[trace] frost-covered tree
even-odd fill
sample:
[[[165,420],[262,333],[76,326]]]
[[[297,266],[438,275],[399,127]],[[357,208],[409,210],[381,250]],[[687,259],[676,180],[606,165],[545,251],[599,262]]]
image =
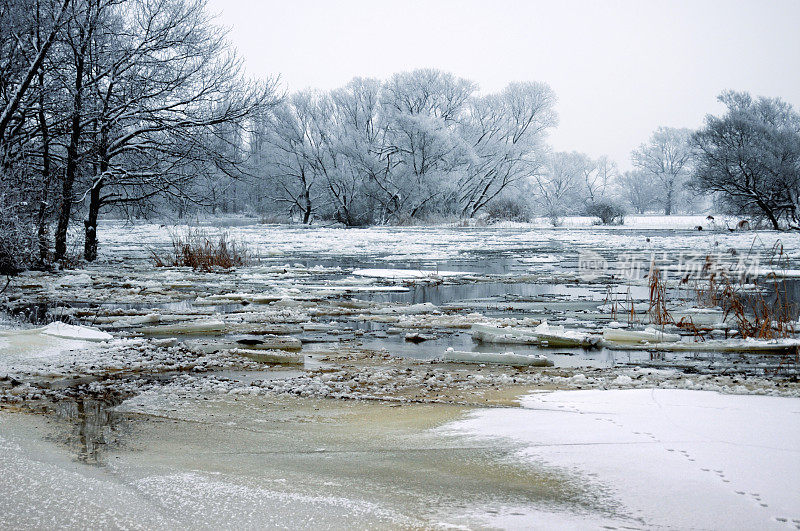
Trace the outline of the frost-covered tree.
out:
[[[337,171],[329,173],[325,180],[325,190],[329,198],[324,214],[348,225],[374,222],[385,223],[399,215],[397,198],[394,194],[392,179],[395,160],[393,151],[388,147],[389,131],[388,122],[381,106],[381,95],[382,83],[375,79],[355,78],[345,86],[332,92],[334,128],[330,138],[338,160]]]
[[[555,223],[563,216],[570,214],[586,214],[590,215],[601,210],[599,206],[613,206],[615,211],[624,212],[618,201],[619,193],[617,189],[617,168],[615,163],[605,156],[594,159],[584,153],[574,152],[557,152],[549,155],[542,173],[533,176],[535,195],[540,210]]]
[[[229,177],[234,166],[240,164],[244,120],[273,102],[273,83],[252,84],[242,79],[240,61],[229,49],[223,32],[212,24],[203,1],[187,0],[128,0],[110,41],[94,54],[92,67],[100,71],[93,81],[94,127],[92,131],[94,168],[88,191],[89,207],[85,225],[85,257],[90,261],[97,256],[96,228],[99,211],[104,205],[138,202],[160,194],[181,195],[191,174],[183,167],[198,156]],[[212,139],[203,144],[199,139]]]
[[[658,205],[659,191],[659,185],[651,176],[641,171],[636,170],[623,172],[618,178],[618,186],[619,194],[624,201],[631,206],[636,213],[643,214],[651,210]]]
[[[586,196],[586,204],[591,205],[603,201],[610,200],[617,195],[616,185],[618,178],[618,169],[616,163],[606,156],[601,156],[585,167],[584,172],[584,180]]]
[[[275,146],[280,148],[271,167],[292,165],[291,170],[265,172],[263,180],[277,179],[272,188],[279,190],[290,209],[306,210],[303,189],[317,190],[313,208],[320,216],[333,218],[347,224],[398,222],[441,215],[471,217],[477,215],[506,189],[538,172],[544,163],[546,131],[556,123],[553,92],[546,85],[534,83],[512,84],[498,95],[476,96],[474,83],[437,70],[418,70],[397,74],[387,81],[356,78],[343,88],[316,96],[318,115],[301,127],[296,126],[303,104],[290,98],[282,111],[284,118],[274,115]],[[284,126],[288,115],[290,127]]]
[[[37,260],[41,266],[49,257],[48,223],[54,207],[53,195],[57,177],[61,172],[61,138],[63,110],[69,106],[52,71],[61,64],[63,69],[64,50],[63,33],[74,11],[71,0],[10,0],[0,4],[0,125],[0,217],[3,223],[0,234],[5,249],[16,248],[17,261],[26,264]],[[32,235],[34,230],[36,235],[34,244]]]
[[[555,95],[547,85],[539,83],[511,83],[500,94],[474,98],[469,102],[466,115],[462,122],[461,135],[470,148],[467,168],[457,185],[459,202],[462,206],[462,215],[472,217],[509,187],[540,173],[546,158],[545,138],[547,130],[557,124],[557,116],[554,109]]]
[[[698,191],[718,194],[726,207],[735,214],[751,215],[766,219],[775,230],[785,226],[799,229],[798,208],[800,204],[800,115],[787,103],[777,98],[753,97],[746,93],[725,91],[718,99],[728,107],[726,113],[720,117],[708,115],[704,127],[693,135],[692,140],[696,153],[694,171],[691,184]]]
[[[76,214],[86,207],[84,256],[91,261],[97,254],[96,228],[101,209],[106,206],[145,211],[157,196],[175,197],[199,190],[195,178],[210,168],[230,170],[240,163],[247,135],[242,130],[256,112],[274,102],[274,82],[251,83],[243,78],[239,62],[225,40],[224,33],[209,19],[203,0],[9,0],[0,5],[0,141],[3,218],[19,220],[15,223],[36,226],[40,260],[49,257],[49,224],[55,216],[55,260],[66,255],[68,229]],[[218,149],[224,136],[232,149]],[[230,135],[231,128],[240,128],[240,133]]]
[[[587,155],[576,152],[557,152],[549,155],[544,172],[533,177],[536,184],[537,199],[544,213],[554,221],[569,213],[574,213],[582,209],[584,201],[584,181],[586,168],[595,165]]]
[[[677,197],[691,171],[691,149],[689,143],[691,133],[690,129],[682,129],[663,127],[659,127],[652,135],[649,140],[633,151],[631,156],[634,167],[638,170],[648,175],[659,183],[662,191],[660,195],[665,215],[671,215],[674,211]]]
[[[336,171],[336,155],[331,144],[332,122],[330,98],[326,95],[308,91],[304,91],[293,95],[275,109],[266,125],[269,130],[265,137],[270,149],[267,162],[272,191],[270,198],[276,202],[286,204],[290,213],[297,213],[303,223],[310,223],[313,214],[318,207],[316,199],[327,185],[327,176]]]
[[[425,69],[396,74],[384,84],[381,94],[381,106],[383,117],[387,124],[387,135],[384,148],[385,156],[392,169],[385,200],[393,202],[392,214],[396,216],[401,212],[412,218],[419,217],[445,201],[446,193],[450,187],[448,181],[459,168],[463,168],[467,161],[467,147],[458,133],[457,125],[464,112],[465,105],[477,88],[474,83],[436,70]]]

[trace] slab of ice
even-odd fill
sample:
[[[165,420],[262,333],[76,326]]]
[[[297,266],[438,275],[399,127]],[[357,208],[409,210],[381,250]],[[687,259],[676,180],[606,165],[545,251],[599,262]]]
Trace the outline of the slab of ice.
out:
[[[679,351],[690,352],[738,352],[745,353],[749,352],[770,353],[790,352],[800,348],[800,339],[793,339],[789,338],[769,340],[749,338],[745,339],[727,339],[700,341],[687,341],[652,343],[651,344],[615,343],[613,348],[619,348],[633,350]]]
[[[304,358],[302,354],[288,352],[280,350],[266,350],[244,349],[232,349],[228,352],[232,354],[243,356],[258,362],[274,364],[296,365],[303,364]]]
[[[195,320],[165,325],[145,327],[138,330],[146,335],[170,335],[179,334],[179,335],[221,333],[224,332],[227,326],[225,322],[220,320]]]
[[[429,302],[422,303],[403,306],[396,306],[384,308],[379,308],[372,311],[375,314],[396,314],[413,315],[429,313],[433,313],[439,311],[438,307]]]
[[[264,349],[285,350],[292,351],[302,349],[302,342],[297,338],[289,336],[266,336],[250,337],[237,339],[235,343],[251,349]]]
[[[565,326],[553,326],[548,324],[546,320],[533,329],[534,334],[539,338],[542,344],[555,347],[568,347],[572,346],[591,347],[596,346],[599,340],[598,336],[581,331],[565,329]]]
[[[433,340],[437,339],[437,336],[432,334],[426,334],[418,332],[411,332],[405,334],[405,341],[413,343],[420,343],[426,341]]]
[[[710,326],[715,327],[723,327],[728,323],[732,323],[732,315],[726,315],[725,312],[719,309],[709,308],[686,308],[684,309],[674,310],[670,312],[672,319],[677,322],[681,321],[690,322],[696,325]]]
[[[530,344],[554,347],[583,347],[588,348],[597,346],[600,338],[596,335],[574,330],[568,330],[561,326],[551,326],[545,321],[534,328],[500,327],[478,324],[472,325],[472,332],[473,338],[483,342],[505,344]]]
[[[457,351],[452,348],[448,348],[441,358],[444,361],[467,363],[479,363],[502,364],[518,366],[553,366],[553,362],[543,355],[535,355],[517,354],[513,352],[493,353],[495,352],[479,352]]]
[[[487,343],[512,344],[529,344],[534,345],[539,343],[538,337],[533,333],[532,329],[522,328],[503,327],[481,324],[472,324],[471,329],[472,335],[475,340]]]
[[[263,294],[245,293],[233,292],[228,293],[213,295],[197,299],[194,304],[203,305],[213,305],[223,303],[246,302],[258,304],[269,304],[281,300],[282,296],[274,294]]]
[[[97,329],[84,326],[71,325],[59,321],[55,321],[43,327],[28,329],[24,329],[0,331],[0,335],[9,336],[44,335],[64,339],[82,341],[97,342],[108,341],[114,339],[112,335]]]
[[[147,324],[158,323],[161,319],[161,315],[157,313],[150,313],[150,314],[135,316],[130,316],[119,319],[113,318],[109,322],[109,324],[115,327],[132,327]]]
[[[603,331],[603,339],[607,341],[630,343],[642,343],[673,342],[680,341],[681,337],[679,334],[671,334],[649,327],[645,329],[637,331],[631,330],[625,330],[617,328],[605,328]]]
[[[269,350],[300,351],[302,348],[302,343],[299,339],[289,336],[261,336],[259,337],[246,337],[235,339],[218,341],[212,340],[205,340],[189,341],[185,342],[186,346],[195,350],[207,353],[212,353],[225,350],[240,349],[265,351]]]
[[[70,286],[74,286],[87,285],[92,283],[92,278],[88,274],[84,273],[80,273],[76,274],[67,274],[59,278],[58,283],[59,285]]]

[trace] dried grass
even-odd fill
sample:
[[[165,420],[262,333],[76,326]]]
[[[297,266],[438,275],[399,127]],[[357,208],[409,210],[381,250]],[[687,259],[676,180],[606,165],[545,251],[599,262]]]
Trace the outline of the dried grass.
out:
[[[663,325],[673,323],[674,321],[667,308],[667,284],[666,279],[662,277],[660,270],[652,264],[648,275],[649,301],[648,315],[652,324]]]
[[[226,270],[249,265],[252,261],[252,255],[245,245],[230,239],[227,233],[223,233],[215,238],[210,237],[206,232],[199,229],[189,229],[183,233],[176,233],[172,235],[172,250],[170,254],[163,256],[151,250],[151,257],[156,267],[166,267],[170,266],[189,267],[196,270],[208,272],[222,269]]]
[[[712,272],[713,264],[710,257],[707,257],[704,272],[709,273],[705,285],[695,281],[694,289],[698,306],[723,308],[725,319],[732,318],[736,325],[741,338],[771,339],[795,337],[795,329],[794,310],[788,296],[788,292],[785,280],[780,279],[772,270],[765,278],[772,287],[753,291],[746,291],[740,279],[733,278],[724,272]],[[773,250],[773,256],[769,264],[785,268],[788,264],[782,247],[779,243]]]

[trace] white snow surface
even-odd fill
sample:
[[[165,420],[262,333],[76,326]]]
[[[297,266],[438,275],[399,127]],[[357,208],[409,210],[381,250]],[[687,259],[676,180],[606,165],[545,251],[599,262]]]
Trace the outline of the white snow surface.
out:
[[[686,529],[792,529],[800,526],[800,398],[725,395],[711,392],[668,389],[622,390],[562,391],[532,394],[521,400],[521,408],[485,409],[471,412],[466,419],[444,426],[441,430],[483,440],[491,439],[518,446],[518,459],[555,466],[585,476],[587,480],[610,488],[623,513],[640,526]]]
[[[7,373],[12,374],[18,371],[35,367],[45,371],[51,362],[62,362],[67,359],[75,357],[75,352],[89,347],[97,341],[80,338],[82,330],[78,330],[72,337],[61,337],[53,334],[59,332],[60,327],[44,327],[37,329],[20,329],[0,331],[0,373]],[[61,329],[65,336],[69,335],[69,331]],[[47,330],[54,333],[45,333]]]
[[[39,329],[40,333],[51,336],[64,339],[77,340],[95,342],[109,341],[113,339],[112,335],[106,332],[90,327],[67,324],[59,321],[55,321]]]
[[[564,219],[562,226],[554,228],[545,220],[536,220],[532,223],[501,223],[484,227],[463,227],[451,225],[416,227],[379,226],[360,229],[337,227],[286,225],[265,225],[255,222],[238,226],[203,226],[211,236],[225,232],[238,242],[246,243],[255,256],[265,257],[309,255],[319,259],[339,259],[346,256],[374,256],[379,260],[392,263],[413,260],[443,260],[463,258],[474,252],[519,252],[519,259],[530,263],[531,267],[559,263],[564,249],[575,255],[583,248],[625,251],[659,251],[669,249],[714,253],[732,248],[749,249],[757,235],[756,249],[770,250],[777,241],[782,241],[786,253],[791,256],[798,255],[798,241],[787,237],[785,233],[770,231],[729,232],[722,222],[710,223],[702,216],[629,216],[622,227],[595,227],[593,218],[569,217]],[[107,220],[98,227],[101,258],[116,259],[134,257],[149,258],[149,249],[168,250],[171,246],[172,235],[186,230],[189,226]],[[645,238],[642,229],[662,229]],[[692,230],[697,226],[704,226],[704,231]]]

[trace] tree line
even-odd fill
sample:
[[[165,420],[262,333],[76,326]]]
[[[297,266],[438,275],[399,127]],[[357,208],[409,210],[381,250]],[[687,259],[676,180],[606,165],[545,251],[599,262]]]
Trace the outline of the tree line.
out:
[[[625,212],[686,212],[705,208],[711,200],[715,209],[760,220],[773,228],[797,228],[800,187],[800,116],[783,100],[727,91],[719,97],[727,110],[720,116],[709,115],[699,131],[661,127],[631,153],[632,171],[621,172],[609,157],[594,158],[579,152],[553,152],[546,137],[557,124],[556,96],[546,83],[512,83],[496,94],[482,94],[475,83],[442,71],[427,69],[398,73],[385,80],[356,78],[337,90],[280,94],[276,78],[257,80],[246,77],[242,63],[208,13],[203,0],[5,0],[0,8],[0,270],[8,271],[31,264],[43,266],[67,258],[69,241],[82,241],[85,260],[97,258],[97,226],[102,213],[132,216],[242,212],[306,223],[327,220],[353,226],[381,223],[399,224],[461,218],[526,219],[533,215],[546,215],[556,224],[567,214],[595,215],[605,222],[620,222]]]
[[[303,91],[286,98],[259,124],[253,170],[260,187],[253,196],[268,197],[272,210],[305,224],[317,219],[332,219],[350,226],[475,217],[526,220],[535,214],[549,217],[555,225],[566,215],[592,215],[606,222],[621,222],[626,212],[692,213],[708,209],[752,219],[774,229],[800,227],[797,210],[800,185],[800,115],[787,103],[777,98],[755,98],[745,93],[726,91],[718,99],[728,108],[723,116],[707,115],[704,127],[698,129],[659,127],[631,153],[632,170],[623,172],[606,156],[595,158],[580,152],[554,152],[545,141],[548,131],[556,126],[555,96],[547,84],[514,82],[498,94],[480,95],[473,83],[436,70],[419,70],[395,75],[387,81],[356,78],[343,88],[328,92]]]
[[[436,216],[474,217],[509,188],[540,172],[546,158],[546,132],[556,125],[555,94],[543,83],[511,83],[499,94],[477,95],[477,84],[437,70],[426,69],[396,74],[386,81],[356,78],[342,88],[328,92],[303,91],[293,95],[277,106],[261,126],[255,143],[265,190],[272,200],[305,223],[315,219],[333,219],[349,225],[404,222]]]

